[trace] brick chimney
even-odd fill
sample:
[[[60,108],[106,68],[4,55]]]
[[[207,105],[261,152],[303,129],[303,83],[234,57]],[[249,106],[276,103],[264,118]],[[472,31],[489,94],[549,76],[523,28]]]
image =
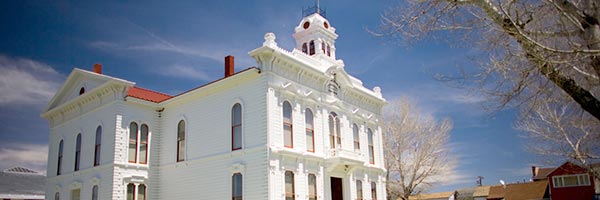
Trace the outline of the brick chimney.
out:
[[[234,56],[230,55],[229,55],[225,57],[225,69],[224,76],[227,77],[228,77],[234,74],[235,73],[234,68]]]
[[[538,170],[539,169],[535,166],[533,166],[531,167],[532,171],[532,176],[533,174],[532,178],[533,177],[537,176]]]
[[[102,64],[96,63],[95,65],[94,63],[93,70],[94,72],[98,74],[102,74]]]

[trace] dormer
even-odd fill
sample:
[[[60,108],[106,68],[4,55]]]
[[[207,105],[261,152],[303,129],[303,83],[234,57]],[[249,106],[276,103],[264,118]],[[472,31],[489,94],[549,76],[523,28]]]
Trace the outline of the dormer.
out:
[[[318,12],[309,15],[302,18],[299,25],[295,27],[295,32],[293,36],[296,41],[296,49],[310,56],[314,56],[323,55],[331,58],[335,60],[335,41],[338,36],[335,32],[335,28],[331,26],[328,20],[324,17]]]

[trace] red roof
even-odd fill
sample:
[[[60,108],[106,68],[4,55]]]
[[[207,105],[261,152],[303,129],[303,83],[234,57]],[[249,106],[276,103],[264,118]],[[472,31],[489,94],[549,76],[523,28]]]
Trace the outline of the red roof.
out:
[[[171,98],[172,96],[154,91],[135,86],[128,90],[128,92],[127,96],[128,96],[140,99],[157,103],[159,103],[163,101]]]

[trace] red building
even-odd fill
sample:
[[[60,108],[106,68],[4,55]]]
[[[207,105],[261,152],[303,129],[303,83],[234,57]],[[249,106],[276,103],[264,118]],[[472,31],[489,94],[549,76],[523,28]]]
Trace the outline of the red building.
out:
[[[577,165],[567,162],[556,168],[539,168],[532,165],[532,172],[533,174],[532,181],[548,181],[549,192],[552,200],[592,200],[595,194],[593,177],[589,175],[586,169]]]

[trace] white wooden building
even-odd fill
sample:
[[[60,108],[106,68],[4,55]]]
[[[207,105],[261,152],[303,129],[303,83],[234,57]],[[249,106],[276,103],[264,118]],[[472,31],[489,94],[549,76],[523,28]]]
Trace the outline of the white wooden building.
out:
[[[263,45],[249,52],[258,65],[235,73],[233,56],[225,57],[225,77],[174,96],[137,87],[133,82],[102,74],[100,65],[95,65],[93,71],[74,69],[41,116],[49,121],[50,128],[46,199],[222,199],[248,199],[252,200],[279,199],[321,199],[325,200],[352,199],[386,199],[385,174],[381,136],[382,108],[386,103],[379,88],[366,89],[360,80],[347,74],[342,60],[336,60],[335,40],[338,36],[326,18],[316,13],[304,17],[295,29],[296,48],[290,51],[278,47],[273,33],[266,33]]]

